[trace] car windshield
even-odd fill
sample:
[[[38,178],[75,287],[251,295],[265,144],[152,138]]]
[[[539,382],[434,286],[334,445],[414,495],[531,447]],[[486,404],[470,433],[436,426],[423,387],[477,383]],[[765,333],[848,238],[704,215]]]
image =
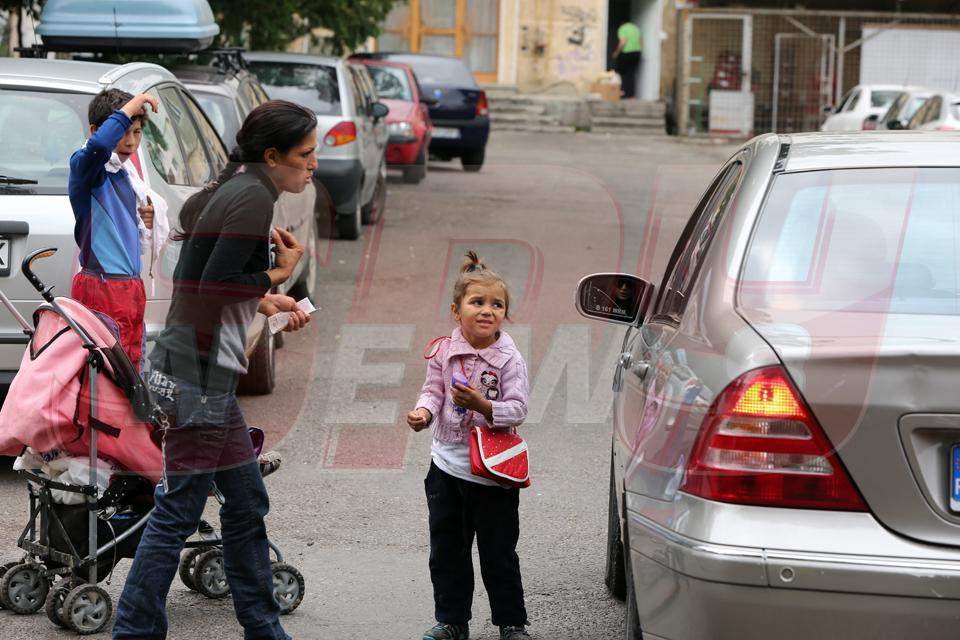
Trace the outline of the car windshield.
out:
[[[332,66],[313,64],[251,61],[248,66],[257,76],[271,98],[288,100],[306,106],[319,115],[341,115],[340,93],[336,68]]]
[[[763,209],[748,254],[740,288],[740,302],[747,309],[960,315],[960,168],[887,168],[816,171],[777,176]]]
[[[875,91],[877,90],[871,92],[871,108],[886,108],[902,93],[898,91]]]
[[[402,68],[393,67],[368,65],[367,69],[372,79],[379,98],[406,101],[413,101],[412,93],[406,72]]]
[[[89,129],[86,112],[91,96],[86,94],[0,89],[0,175],[36,181],[36,184],[18,185],[0,184],[0,193],[67,194],[70,156],[84,144]]]
[[[210,120],[217,132],[228,148],[232,148],[236,143],[236,135],[241,125],[234,100],[226,96],[199,91],[193,91],[194,96]]]
[[[473,76],[464,64],[459,59],[411,55],[392,55],[389,60],[409,64],[413,69],[420,85],[449,85],[472,88],[477,86]]]

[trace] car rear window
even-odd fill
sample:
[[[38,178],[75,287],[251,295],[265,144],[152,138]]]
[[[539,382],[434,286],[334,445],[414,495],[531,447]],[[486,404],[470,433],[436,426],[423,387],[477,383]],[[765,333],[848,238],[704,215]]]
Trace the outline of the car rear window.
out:
[[[887,168],[817,171],[777,176],[764,206],[750,246],[740,286],[740,304],[749,309],[960,315],[960,168]]]
[[[871,91],[871,108],[886,108],[902,93],[898,91]]]
[[[319,115],[338,115],[342,113],[339,87],[336,68],[332,66],[296,63],[250,61],[248,66],[258,78],[271,98],[287,100],[300,104],[312,110]]]
[[[193,95],[210,120],[217,132],[229,149],[236,145],[236,136],[241,124],[238,117],[235,103],[231,98],[218,94],[197,91],[193,91]]]
[[[451,85],[459,87],[473,88],[478,86],[472,75],[463,62],[458,59],[422,56],[392,55],[389,59],[408,64],[413,68],[420,85]]]
[[[413,101],[412,93],[406,72],[402,68],[393,67],[368,65],[367,69],[373,81],[378,97],[384,99],[390,99],[406,101]]]
[[[0,193],[67,194],[70,156],[85,143],[88,129],[87,109],[91,96],[86,94],[0,89],[0,175],[37,181],[37,185],[11,185],[0,182]]]

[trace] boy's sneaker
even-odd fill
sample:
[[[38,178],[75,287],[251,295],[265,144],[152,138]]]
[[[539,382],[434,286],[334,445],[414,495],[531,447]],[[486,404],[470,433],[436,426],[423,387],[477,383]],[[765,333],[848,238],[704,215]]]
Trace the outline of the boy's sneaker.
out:
[[[422,640],[469,640],[469,627],[467,624],[461,625],[456,625],[438,622],[435,626],[428,630],[423,635]]]
[[[528,634],[523,626],[502,626],[500,629],[500,640],[530,640],[531,636]]]

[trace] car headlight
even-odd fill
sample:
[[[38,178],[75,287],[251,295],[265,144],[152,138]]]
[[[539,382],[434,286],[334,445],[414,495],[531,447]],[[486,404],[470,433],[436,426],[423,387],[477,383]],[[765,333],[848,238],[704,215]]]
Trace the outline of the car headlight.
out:
[[[403,121],[404,122],[394,122],[388,123],[387,128],[388,133],[391,139],[397,141],[410,141],[415,139],[414,129],[411,123]]]

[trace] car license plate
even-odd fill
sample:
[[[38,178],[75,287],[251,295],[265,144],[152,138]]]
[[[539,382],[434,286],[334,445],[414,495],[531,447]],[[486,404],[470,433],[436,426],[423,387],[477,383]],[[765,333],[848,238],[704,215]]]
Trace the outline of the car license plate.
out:
[[[444,139],[460,139],[460,130],[456,128],[440,127],[435,127],[432,133],[433,137]]]
[[[955,512],[960,512],[960,444],[955,444],[951,447],[950,454],[950,509]]]
[[[11,255],[10,248],[11,243],[10,238],[4,236],[0,236],[0,277],[10,276],[10,259]]]

